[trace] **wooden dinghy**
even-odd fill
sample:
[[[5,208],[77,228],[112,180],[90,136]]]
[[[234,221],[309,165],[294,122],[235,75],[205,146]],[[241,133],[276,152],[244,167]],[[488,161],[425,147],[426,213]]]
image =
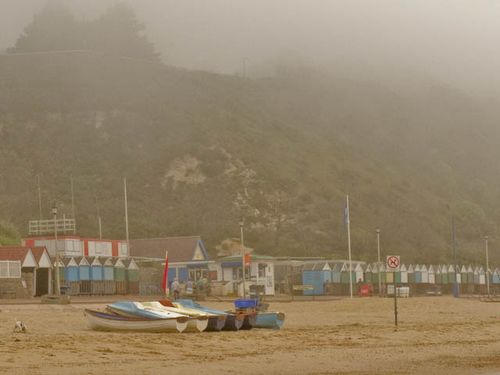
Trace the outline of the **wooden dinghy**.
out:
[[[147,308],[157,311],[164,311],[164,312],[181,314],[190,317],[188,323],[187,332],[192,331],[198,331],[200,332],[208,330],[210,326],[215,330],[218,326],[222,324],[221,317],[213,314],[209,314],[205,312],[194,309],[175,306],[173,303],[167,300],[157,301],[143,302],[142,304]]]
[[[216,315],[225,317],[224,323],[220,329],[219,326],[221,321],[216,322],[218,326],[213,330],[235,331],[239,330],[243,325],[245,316],[243,315],[210,308],[203,306],[192,300],[188,299],[180,299],[182,300],[177,300],[172,304],[176,306],[181,306],[185,308],[197,309],[197,310]],[[161,304],[170,302],[168,301],[160,301]]]
[[[194,316],[180,310],[172,308],[166,309],[161,304],[157,303],[145,302],[121,301],[108,305],[107,304],[107,309],[113,313],[127,317],[138,317],[148,319],[165,319],[179,317],[184,317],[188,318],[187,322],[187,326],[183,332],[191,332],[196,331],[201,332],[206,330],[208,326],[208,316],[199,314]]]
[[[258,312],[256,316],[256,320],[253,326],[255,328],[278,329],[281,329],[284,323],[285,318],[285,314],[280,312]]]
[[[147,318],[131,318],[116,314],[97,311],[95,310],[85,309],[85,314],[91,328],[95,330],[112,331],[160,332],[181,332],[185,331],[188,325],[188,317],[166,318],[159,318],[155,319]]]

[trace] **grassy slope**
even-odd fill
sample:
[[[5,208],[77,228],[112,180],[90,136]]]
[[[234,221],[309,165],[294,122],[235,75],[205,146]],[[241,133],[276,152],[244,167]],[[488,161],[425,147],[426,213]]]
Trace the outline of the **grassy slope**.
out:
[[[0,211],[3,219],[13,222],[21,232],[27,220],[38,215],[35,175],[41,173],[44,207],[48,214],[50,202],[56,198],[64,211],[70,213],[69,174],[75,179],[78,224],[82,234],[96,235],[95,196],[99,202],[106,236],[123,237],[122,178],[128,176],[132,237],[202,234],[211,249],[224,238],[238,235],[237,223],[242,214],[247,220],[247,241],[261,253],[280,254],[345,256],[345,233],[341,219],[344,194],[350,193],[354,256],[372,260],[375,253],[375,227],[381,226],[384,252],[400,253],[409,261],[447,261],[449,254],[449,206],[455,210],[461,257],[477,261],[483,233],[494,234],[500,216],[496,143],[500,138],[494,124],[496,113],[449,89],[438,87],[421,95],[397,94],[376,86],[311,75],[252,80],[171,69],[163,66],[93,54],[52,55],[0,57]],[[202,184],[174,183],[164,177],[176,159],[184,160],[187,154],[201,162],[196,170],[206,177]],[[280,231],[276,230],[277,217],[281,219]]]

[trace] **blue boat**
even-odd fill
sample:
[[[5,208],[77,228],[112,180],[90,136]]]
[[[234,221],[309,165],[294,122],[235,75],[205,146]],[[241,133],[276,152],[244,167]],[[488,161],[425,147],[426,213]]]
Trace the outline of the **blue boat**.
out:
[[[256,321],[254,325],[254,328],[279,329],[281,329],[284,323],[285,318],[285,314],[280,312],[258,312],[256,317]]]
[[[140,302],[126,301],[120,301],[107,305],[108,310],[120,315],[132,318],[146,318],[153,319],[172,318],[185,317],[186,315],[173,312],[165,311],[144,306]]]
[[[199,310],[206,313],[219,315],[226,316],[225,323],[221,330],[228,331],[236,331],[242,328],[245,322],[245,315],[241,314],[236,314],[220,310],[210,308],[203,306],[192,300],[188,299],[181,299],[176,301],[172,304],[176,305],[176,304],[185,308],[191,308]]]

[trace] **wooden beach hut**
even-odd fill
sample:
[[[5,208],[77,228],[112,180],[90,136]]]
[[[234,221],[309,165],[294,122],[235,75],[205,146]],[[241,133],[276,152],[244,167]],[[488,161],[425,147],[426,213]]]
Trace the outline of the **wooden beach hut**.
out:
[[[368,264],[365,269],[364,272],[364,279],[366,283],[372,283],[372,266],[369,264]]]
[[[430,284],[434,284],[436,283],[435,270],[433,265],[430,265],[428,269],[428,283]]]
[[[73,295],[78,295],[80,292],[80,283],[79,268],[78,264],[75,259],[76,258],[70,257],[72,258],[66,258],[66,262],[65,273],[66,284],[68,288],[68,294]]]
[[[336,284],[340,284],[341,280],[341,265],[337,263],[337,264],[334,265],[331,272],[332,274],[332,283]]]
[[[408,273],[407,268],[405,264],[402,264],[400,267],[400,283],[403,284],[408,284]]]
[[[480,284],[479,277],[479,267],[476,266],[474,269],[474,283],[475,285],[479,285]]]
[[[448,278],[448,282],[449,284],[453,284],[455,283],[455,279],[458,283],[458,279],[456,279],[456,269],[455,271],[455,266],[451,265],[450,264],[447,268]]]
[[[355,267],[354,271],[354,275],[356,283],[363,283],[364,281],[364,274],[363,267],[358,263]]]
[[[126,271],[127,289],[129,294],[139,294],[139,268],[137,264],[133,258],[130,258],[126,260]]]
[[[104,280],[103,270],[103,266],[99,258],[100,257],[96,257],[91,260],[90,267],[91,289],[91,294],[96,295],[104,295],[104,285],[103,278]]]
[[[479,285],[485,285],[486,283],[486,275],[485,271],[483,267],[480,267],[478,271],[479,277]]]
[[[422,282],[422,277],[421,266],[417,264],[414,269],[415,279],[415,283],[417,284],[421,284]]]
[[[441,266],[439,265],[436,266],[435,277],[435,283],[441,285],[442,283],[442,279]]]
[[[444,285],[444,286],[449,284],[448,274],[448,270],[446,266],[445,265],[441,265],[441,271],[442,281],[442,285]]]
[[[461,280],[461,284],[467,284],[468,282],[468,276],[467,269],[463,264],[460,269]]]
[[[453,266],[456,268],[454,268],[457,281],[458,284],[461,284],[462,283],[462,279],[459,265]]]
[[[407,271],[408,277],[408,283],[410,284],[414,284],[415,282],[415,278],[414,267],[411,263],[408,267]]]
[[[116,292],[118,294],[127,294],[126,268],[123,262],[120,258],[115,258],[114,269],[114,276]]]
[[[108,295],[115,294],[116,290],[114,278],[114,267],[113,263],[112,258],[108,258],[104,261],[103,266],[103,276],[104,290],[104,294]]]
[[[421,283],[424,284],[428,284],[429,282],[429,278],[428,269],[426,265],[424,265],[426,264],[422,265],[420,269],[421,275]]]
[[[86,257],[81,257],[78,263],[80,279],[80,290],[79,294],[91,294],[92,289],[91,288],[90,268],[90,264]]]
[[[500,271],[497,267],[493,272],[492,277],[492,284],[500,284]]]

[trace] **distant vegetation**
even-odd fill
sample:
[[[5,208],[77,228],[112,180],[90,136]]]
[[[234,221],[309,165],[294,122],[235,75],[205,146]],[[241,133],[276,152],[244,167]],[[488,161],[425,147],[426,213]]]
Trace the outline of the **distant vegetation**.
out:
[[[97,235],[97,209],[103,218],[104,236],[124,238],[122,179],[128,176],[130,237],[144,237],[201,234],[211,251],[224,239],[239,236],[239,219],[244,216],[246,243],[260,253],[278,255],[347,257],[343,210],[346,193],[350,195],[353,258],[374,261],[376,256],[376,227],[381,227],[382,253],[401,254],[404,262],[450,262],[451,253],[450,214],[455,217],[459,258],[465,262],[483,262],[483,235],[490,235],[493,261],[500,261],[495,253],[500,212],[500,180],[498,115],[495,103],[476,101],[450,88],[438,85],[419,94],[390,91],[381,86],[344,80],[308,70],[285,70],[270,78],[254,80],[176,69],[161,64],[151,45],[145,40],[134,14],[120,4],[95,21],[79,22],[63,8],[49,8],[41,12],[6,56],[0,57],[0,218],[18,231],[0,229],[0,236],[15,238],[25,234],[27,220],[38,217],[36,175],[41,176],[44,215],[49,218],[52,201],[57,200],[61,213],[71,214],[70,175],[74,179],[77,223],[82,235]],[[24,52],[57,50],[67,52],[30,54]]]

